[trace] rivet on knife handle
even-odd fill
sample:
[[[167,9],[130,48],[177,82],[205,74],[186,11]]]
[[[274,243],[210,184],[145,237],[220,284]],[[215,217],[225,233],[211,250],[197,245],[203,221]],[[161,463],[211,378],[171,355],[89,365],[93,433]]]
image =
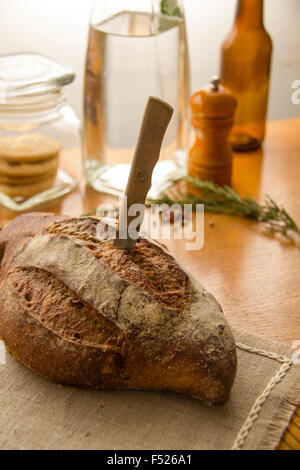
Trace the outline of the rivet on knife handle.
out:
[[[129,250],[134,248],[137,238],[131,238],[131,234],[128,229],[132,221],[136,219],[136,215],[128,216],[128,211],[131,206],[135,204],[144,204],[152,183],[152,176],[154,168],[159,158],[162,144],[165,134],[173,114],[173,110],[171,106],[159,98],[150,97],[145,111],[137,145],[134,156],[128,181],[123,206],[120,215],[117,237],[114,241],[114,246],[121,249],[125,249]]]

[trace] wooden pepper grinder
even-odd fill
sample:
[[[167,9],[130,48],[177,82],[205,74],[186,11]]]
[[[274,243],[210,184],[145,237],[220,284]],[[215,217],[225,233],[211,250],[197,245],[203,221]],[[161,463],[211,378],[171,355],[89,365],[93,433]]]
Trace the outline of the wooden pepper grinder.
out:
[[[215,77],[211,80],[211,85],[195,93],[190,100],[192,111],[192,123],[196,133],[196,139],[194,144],[190,151],[189,155],[188,172],[190,176],[199,178],[204,181],[212,181],[217,184],[222,185],[231,185],[232,171],[232,154],[228,140],[230,132],[234,123],[234,116],[237,106],[237,101],[230,91],[222,86],[219,78]]]

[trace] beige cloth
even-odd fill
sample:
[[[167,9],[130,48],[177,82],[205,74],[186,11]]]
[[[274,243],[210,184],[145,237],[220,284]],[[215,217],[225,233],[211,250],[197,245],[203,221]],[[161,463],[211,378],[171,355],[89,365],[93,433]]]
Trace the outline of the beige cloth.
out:
[[[111,450],[156,449],[166,450],[219,449],[275,449],[279,442],[300,399],[300,367],[290,361],[292,351],[289,347],[250,336],[235,333],[238,345],[238,372],[230,400],[225,406],[208,408],[198,400],[172,393],[160,393],[129,391],[92,392],[50,383],[22,366],[7,354],[6,365],[0,365],[0,449],[107,449]]]

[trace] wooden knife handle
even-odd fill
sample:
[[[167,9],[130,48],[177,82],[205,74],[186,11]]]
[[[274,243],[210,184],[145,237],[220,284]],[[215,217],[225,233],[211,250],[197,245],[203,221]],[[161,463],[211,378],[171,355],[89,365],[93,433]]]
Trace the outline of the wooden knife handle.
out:
[[[173,114],[173,108],[161,99],[150,97],[145,111],[136,149],[134,155],[125,195],[126,196],[120,216],[119,223],[119,231],[116,239],[114,245],[119,248],[124,249],[131,249],[135,246],[136,240],[130,238],[128,231],[128,226],[137,216],[128,216],[128,209],[134,204],[144,204],[152,183],[152,176],[154,168],[159,158],[163,139]]]

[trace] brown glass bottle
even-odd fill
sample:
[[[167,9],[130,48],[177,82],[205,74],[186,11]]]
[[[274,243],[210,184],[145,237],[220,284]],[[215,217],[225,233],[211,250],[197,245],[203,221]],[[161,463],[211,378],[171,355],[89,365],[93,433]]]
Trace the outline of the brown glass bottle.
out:
[[[252,151],[259,147],[264,140],[268,101],[272,47],[272,41],[263,24],[263,0],[239,0],[238,3],[236,16],[233,28],[225,40],[222,46],[221,76],[222,84],[230,90],[238,100],[238,107],[234,126],[230,138],[232,149],[238,151]]]

